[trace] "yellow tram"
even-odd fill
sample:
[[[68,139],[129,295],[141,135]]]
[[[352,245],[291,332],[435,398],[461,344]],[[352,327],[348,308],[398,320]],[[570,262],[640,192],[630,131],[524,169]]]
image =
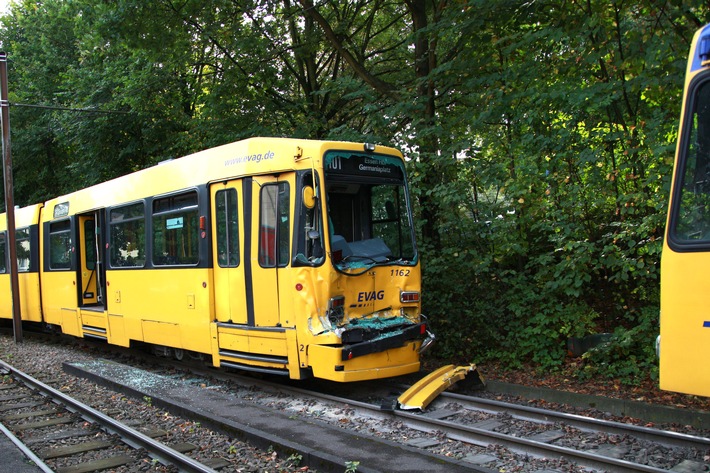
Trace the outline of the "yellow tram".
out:
[[[692,43],[687,69],[667,224],[661,263],[661,318],[659,344],[660,366],[660,388],[668,390],[710,396],[710,369],[708,349],[710,345],[710,24],[697,32]]]
[[[310,376],[344,382],[389,377],[419,371],[419,352],[428,335],[420,304],[421,275],[402,155],[395,149],[367,144],[276,138],[250,138],[183,157],[17,211],[17,242],[23,321],[41,322],[68,335],[100,339],[116,345],[149,344],[165,354],[210,357],[214,366],[288,375],[295,380]],[[9,276],[5,263],[0,274],[0,318],[12,318]],[[7,261],[5,218],[0,225],[2,261]]]

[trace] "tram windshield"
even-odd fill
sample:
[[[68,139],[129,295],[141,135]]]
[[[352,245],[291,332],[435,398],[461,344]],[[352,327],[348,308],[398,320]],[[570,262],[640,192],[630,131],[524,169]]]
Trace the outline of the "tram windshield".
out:
[[[672,244],[684,245],[690,247],[702,246],[707,247],[710,243],[710,81],[706,80],[699,85],[691,103],[692,115],[689,120],[689,131],[685,137],[685,151],[677,178],[680,182],[676,193],[675,204],[672,208],[671,230],[670,235]]]
[[[332,259],[339,270],[348,270],[371,267],[376,264],[387,264],[410,265],[416,264],[417,254],[412,223],[411,210],[407,191],[404,166],[401,160],[396,157],[371,153],[332,151],[325,155],[325,181],[327,197],[328,219]]]

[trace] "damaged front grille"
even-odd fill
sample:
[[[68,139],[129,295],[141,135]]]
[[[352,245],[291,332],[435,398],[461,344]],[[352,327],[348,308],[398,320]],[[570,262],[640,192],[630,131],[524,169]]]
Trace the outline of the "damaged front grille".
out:
[[[403,317],[394,317],[384,318],[374,317],[372,318],[364,318],[351,320],[341,333],[341,339],[344,344],[353,343],[357,343],[374,339],[390,333],[392,333],[414,326],[410,320]]]
[[[347,329],[342,332],[341,339],[344,345],[342,349],[342,360],[347,360],[372,353],[376,353],[403,346],[408,341],[422,338],[427,332],[426,323],[413,324],[408,319],[401,317],[386,319],[373,318],[369,319],[359,319],[352,321]]]

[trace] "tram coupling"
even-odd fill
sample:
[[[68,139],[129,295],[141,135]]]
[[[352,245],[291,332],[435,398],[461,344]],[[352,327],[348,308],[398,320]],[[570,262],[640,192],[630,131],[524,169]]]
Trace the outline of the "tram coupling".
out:
[[[423,340],[418,352],[420,355],[429,350],[433,345],[436,340],[436,338],[434,334],[428,330],[425,332],[427,333],[427,337]]]

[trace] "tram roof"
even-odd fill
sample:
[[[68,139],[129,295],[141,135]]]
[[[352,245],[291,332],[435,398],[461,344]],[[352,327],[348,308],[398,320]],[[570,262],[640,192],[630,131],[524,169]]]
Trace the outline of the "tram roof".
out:
[[[245,176],[270,174],[299,169],[321,168],[323,154],[329,150],[343,150],[362,151],[364,144],[338,141],[323,141],[288,138],[271,138],[257,137],[222,145],[169,161],[46,201],[47,211],[45,220],[53,219],[52,214],[55,205],[66,202],[70,204],[69,214],[128,203],[152,196],[163,195],[201,185]],[[377,146],[375,152],[401,156],[400,152],[393,148]]]

